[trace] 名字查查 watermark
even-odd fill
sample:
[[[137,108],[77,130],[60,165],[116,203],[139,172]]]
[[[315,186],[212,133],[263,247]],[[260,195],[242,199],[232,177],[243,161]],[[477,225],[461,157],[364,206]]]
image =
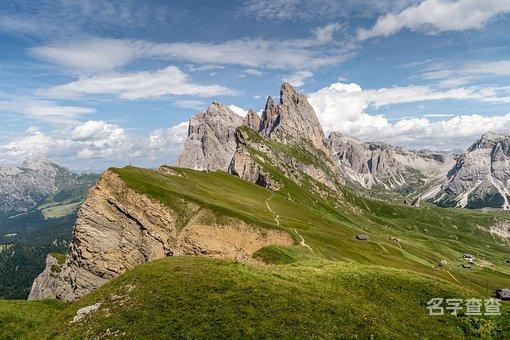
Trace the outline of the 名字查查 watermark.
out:
[[[482,299],[472,298],[468,299],[452,298],[432,298],[427,304],[427,308],[429,311],[429,315],[442,315],[446,314],[457,315],[460,311],[464,311],[464,315],[492,316],[501,314],[500,309],[501,304],[499,299],[490,298],[488,299]]]

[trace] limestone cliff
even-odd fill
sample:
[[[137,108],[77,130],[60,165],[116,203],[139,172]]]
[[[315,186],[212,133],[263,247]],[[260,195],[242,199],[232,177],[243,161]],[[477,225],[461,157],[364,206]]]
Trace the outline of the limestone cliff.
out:
[[[205,170],[209,171],[220,170],[226,170],[232,156],[236,148],[235,138],[234,136],[236,128],[243,124],[243,118],[234,113],[231,109],[219,103],[215,102],[208,107],[206,111],[193,116],[189,121],[188,136],[184,146],[183,151],[178,161],[178,166],[199,170]]]
[[[74,231],[74,236],[66,262],[56,269],[54,259],[48,257],[46,268],[34,282],[30,293],[29,300],[49,298],[72,301],[101,286],[111,279],[140,264],[168,256],[187,255],[197,255],[244,260],[251,260],[251,255],[257,250],[266,245],[292,245],[294,241],[290,235],[279,230],[261,229],[237,219],[224,216],[219,218],[206,208],[182,198],[175,198],[181,207],[185,206],[185,213],[175,210],[133,190],[113,171],[109,170],[102,175],[98,183],[90,192],[85,202],[80,209]]]

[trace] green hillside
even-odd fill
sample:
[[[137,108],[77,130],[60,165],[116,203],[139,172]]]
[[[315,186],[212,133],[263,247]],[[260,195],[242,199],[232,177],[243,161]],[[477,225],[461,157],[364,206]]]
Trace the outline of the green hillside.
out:
[[[249,265],[236,262],[187,257],[181,257],[152,262],[127,273],[75,303],[33,302],[23,304],[0,302],[0,315],[3,325],[0,337],[5,338],[14,335],[35,338],[55,337],[64,338],[96,338],[109,337],[132,338],[171,338],[308,337],[369,337],[373,335],[380,337],[448,337],[459,338],[466,335],[482,335],[504,336],[502,329],[509,316],[481,318],[461,316],[429,317],[426,305],[429,298],[440,296],[449,297],[470,296],[470,292],[410,271],[329,261],[305,261],[298,264],[271,266]],[[101,302],[101,307],[78,322],[71,323],[78,309]]]
[[[431,205],[415,208],[364,198],[345,188],[337,195],[321,187],[323,194],[315,194],[312,188],[321,185],[312,180],[299,186],[272,169],[283,185],[279,191],[274,192],[222,172],[204,172],[168,167],[164,173],[132,167],[113,169],[131,188],[180,212],[182,201],[193,201],[207,208],[218,216],[231,216],[261,227],[284,229],[295,238],[293,247],[266,247],[254,254],[254,258],[269,264],[242,264],[229,261],[184,257],[169,258],[138,267],[74,303],[4,301],[0,303],[0,337],[19,336],[34,338],[59,336],[63,338],[115,336],[151,338],[164,336],[169,337],[333,337],[337,336],[432,337],[478,335],[504,337],[510,331],[508,305],[503,306],[504,314],[498,317],[429,316],[425,305],[432,297],[453,298],[485,298],[493,295],[494,290],[510,284],[509,246],[485,231],[496,219],[510,218],[507,214],[437,208]],[[101,302],[101,308],[78,323],[70,323],[78,309]],[[472,253],[477,257],[475,266],[470,270],[462,268],[464,251]],[[369,241],[358,241],[355,236],[362,233],[369,235]],[[446,268],[437,266],[439,260],[447,260]]]

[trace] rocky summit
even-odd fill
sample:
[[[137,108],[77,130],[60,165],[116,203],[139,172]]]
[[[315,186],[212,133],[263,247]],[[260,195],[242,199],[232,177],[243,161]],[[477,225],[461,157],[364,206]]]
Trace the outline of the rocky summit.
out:
[[[458,159],[455,165],[448,173],[448,177],[445,183],[434,188],[424,194],[423,198],[440,205],[473,208],[481,208],[485,207],[510,209],[510,134],[489,132],[484,134],[481,138],[470,146]]]
[[[199,170],[205,170],[209,171],[218,170],[226,170],[233,154],[236,148],[235,136],[235,131],[237,127],[243,124],[243,118],[234,113],[231,109],[219,103],[215,102],[208,107],[206,111],[193,116],[189,121],[188,136],[185,142],[183,151],[178,161],[178,166]]]
[[[399,192],[405,194],[410,192],[423,190],[433,183],[443,182],[447,173],[455,163],[454,155],[428,151],[413,151],[380,142],[362,142],[352,137],[343,135],[337,132],[332,132],[328,139],[334,153],[334,158],[339,166],[347,175],[350,181],[358,184],[367,189],[377,188]]]

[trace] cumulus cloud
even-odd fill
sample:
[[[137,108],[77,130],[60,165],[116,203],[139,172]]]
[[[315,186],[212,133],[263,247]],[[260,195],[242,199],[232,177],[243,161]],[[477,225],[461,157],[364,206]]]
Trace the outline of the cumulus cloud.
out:
[[[282,80],[296,87],[300,87],[304,85],[308,79],[312,78],[314,74],[308,71],[299,71],[287,76],[283,77]]]
[[[167,152],[169,148],[178,148],[180,149],[185,140],[188,135],[188,122],[183,122],[166,129],[158,129],[153,132],[149,137],[149,148],[152,152],[156,151],[161,152]]]
[[[377,90],[364,90],[357,84],[336,83],[309,95],[309,101],[317,113],[320,121],[326,132],[336,131],[355,136],[363,140],[381,140],[411,147],[423,147],[451,149],[465,146],[484,132],[491,130],[501,130],[510,129],[510,114],[502,116],[462,115],[452,117],[448,120],[432,121],[427,118],[439,118],[446,115],[437,114],[426,117],[412,118],[405,118],[393,123],[383,115],[366,113],[367,109],[371,106],[376,108],[385,105],[443,99],[455,99],[466,100],[470,99],[485,100],[491,100],[492,92],[475,89],[454,89],[446,91],[438,91],[427,87],[419,86],[386,88]]]
[[[0,145],[0,162],[16,163],[31,156],[42,154],[57,161],[76,167],[82,167],[88,164],[95,169],[105,168],[114,165],[125,165],[129,162],[139,161],[146,165],[155,161],[155,165],[165,163],[172,163],[177,157],[187,136],[188,122],[183,122],[169,128],[155,130],[148,136],[131,134],[118,125],[100,121],[88,121],[78,125],[71,129],[63,128],[58,128],[48,131],[44,131],[36,127],[32,127],[14,136],[6,143]]]
[[[424,0],[420,4],[411,6],[397,13],[389,13],[380,17],[371,29],[358,29],[358,40],[364,40],[375,37],[392,35],[405,28],[430,32],[459,31],[471,29],[481,29],[490,20],[498,15],[510,12],[510,2],[498,0],[459,0],[455,1],[435,0]]]
[[[231,95],[236,94],[236,91],[219,85],[200,85],[189,82],[187,75],[178,68],[174,66],[169,66],[161,70],[130,73],[109,73],[109,74],[85,77],[73,82],[38,91],[38,95],[43,95],[54,98],[59,98],[78,97],[90,94],[106,94],[117,95],[121,98],[126,99],[135,99],[160,97],[166,95],[195,95],[203,97],[209,97],[223,95]]]

